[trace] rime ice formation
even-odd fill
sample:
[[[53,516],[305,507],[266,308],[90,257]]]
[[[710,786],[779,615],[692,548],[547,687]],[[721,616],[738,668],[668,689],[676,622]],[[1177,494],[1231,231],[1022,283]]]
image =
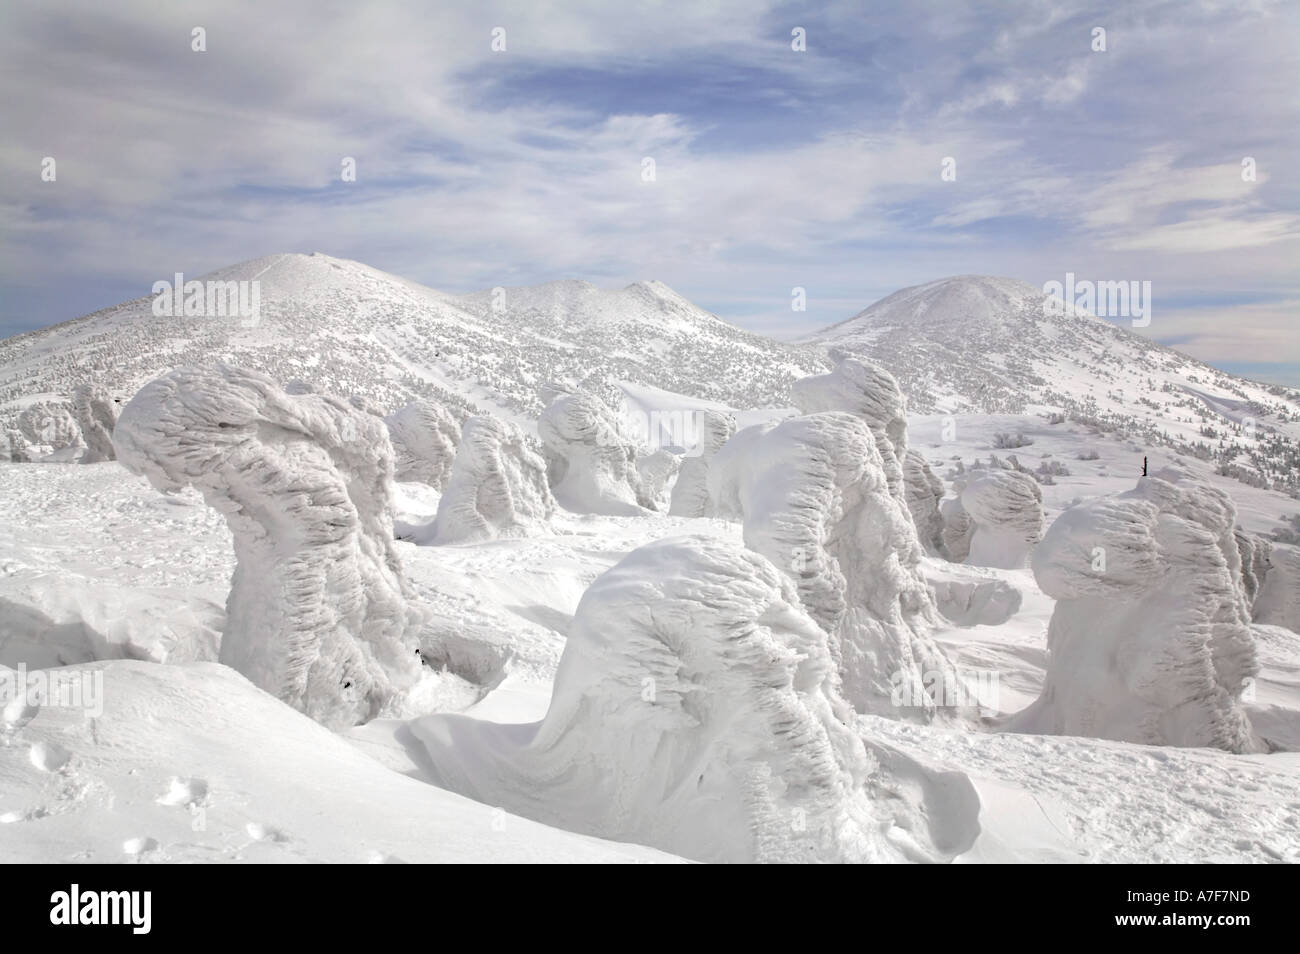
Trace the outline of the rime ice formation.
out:
[[[966,480],[954,481],[953,488],[957,496],[944,499],[940,504],[940,512],[943,523],[941,534],[942,552],[947,559],[956,563],[964,563],[969,555],[970,543],[974,528],[971,518],[962,505],[960,494],[966,484]]]
[[[330,728],[347,727],[377,716],[421,675],[414,636],[420,614],[408,601],[408,588],[392,536],[392,451],[382,421],[336,398],[318,395],[288,396],[267,376],[219,364],[211,369],[179,369],[150,382],[125,406],[113,436],[120,462],[165,492],[195,486],[210,506],[224,514],[233,536],[236,560],[219,660],[241,672],[257,685]]]
[[[652,502],[646,495],[636,464],[639,449],[622,430],[621,422],[600,397],[583,390],[559,397],[543,411],[538,423],[538,432],[544,448],[551,489],[558,504],[571,512],[623,516],[643,515]]]
[[[870,429],[882,462],[890,493],[901,501],[905,500],[903,462],[907,452],[906,403],[897,382],[891,374],[883,369],[854,357],[843,357],[830,373],[798,379],[792,386],[792,402],[805,414],[832,411],[846,412],[862,419]]]
[[[19,430],[10,428],[0,432],[0,460],[13,463],[26,463],[31,462],[27,441]]]
[[[1037,482],[1029,475],[1014,470],[990,470],[971,480],[960,493],[961,506],[970,520],[969,553],[964,561],[972,565],[1009,569],[1024,567],[1034,544],[1041,538],[1044,519],[1041,490]]]
[[[112,436],[118,413],[118,406],[106,390],[84,382],[76,388],[73,398],[73,409],[87,448],[80,461],[87,464],[115,459]]]
[[[439,404],[428,400],[420,400],[407,405],[385,419],[395,454],[395,478],[400,481],[425,483],[441,491],[450,475],[460,435],[460,428],[453,416]]]
[[[1008,722],[1012,731],[1086,736],[1160,745],[1215,747],[1237,753],[1261,749],[1241,705],[1241,694],[1259,670],[1233,530],[1236,510],[1224,492],[1167,470],[1141,480],[1132,492],[1092,500],[1063,512],[1033,554],[1033,572],[1042,591],[1057,600],[1048,631],[1049,660],[1043,692],[1036,702]]]
[[[690,517],[713,516],[710,512],[707,477],[711,460],[736,432],[737,426],[733,414],[711,410],[699,411],[699,440],[698,453],[682,460],[672,492],[669,510],[670,515]]]
[[[943,553],[943,535],[945,524],[940,508],[940,502],[944,496],[944,486],[942,480],[934,474],[922,453],[916,450],[907,450],[903,462],[905,499],[922,544],[928,554],[937,555]]]
[[[857,416],[839,412],[814,414],[741,430],[715,455],[709,474],[711,505],[719,516],[741,516],[745,544],[763,555],[795,580],[803,605],[828,634],[830,647],[842,675],[844,695],[861,712],[929,719],[935,715],[936,694],[949,698],[948,688],[955,690],[953,667],[930,637],[930,626],[939,619],[931,594],[919,570],[922,550],[908,509],[891,493],[881,455],[865,422]],[[928,678],[937,691],[926,692],[921,683]]]
[[[76,447],[82,444],[81,430],[71,410],[61,403],[41,401],[28,405],[17,416],[18,429],[30,445],[46,447],[53,451]]]
[[[836,691],[837,676],[823,633],[799,605],[792,583],[759,554],[711,538],[681,537],[656,542],[632,552],[588,587],[573,618],[546,717],[532,725],[497,725],[455,715],[428,716],[410,723],[412,734],[424,744],[438,785],[546,823],[617,841],[639,842],[707,862],[843,862],[941,860],[964,848],[978,828],[953,812],[919,811],[913,791],[893,778],[899,768],[885,749],[873,759],[851,727],[854,717]],[[900,810],[909,815],[906,822],[885,815]],[[957,838],[935,833],[956,828]]]
[[[648,501],[649,508],[658,511],[667,510],[669,503],[669,485],[673,478],[679,471],[681,460],[678,456],[665,449],[660,449],[637,457],[636,466],[640,481],[642,499]]]
[[[521,430],[513,424],[488,415],[477,415],[466,420],[435,519],[415,538],[418,543],[447,544],[475,543],[500,538],[525,536],[545,529],[555,510],[555,502],[547,485],[546,464]]]
[[[1239,530],[1236,536],[1239,550],[1242,556],[1242,579],[1253,620],[1258,623],[1273,625],[1300,632],[1300,549],[1292,545],[1274,542],[1262,537],[1245,535]]]

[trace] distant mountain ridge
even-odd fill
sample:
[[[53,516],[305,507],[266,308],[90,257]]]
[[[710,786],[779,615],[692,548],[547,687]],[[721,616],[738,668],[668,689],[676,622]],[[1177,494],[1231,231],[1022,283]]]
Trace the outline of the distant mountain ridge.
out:
[[[1247,482],[1281,482],[1295,492],[1300,464],[1300,391],[1256,383],[1228,374],[1135,333],[1119,324],[1071,307],[1044,309],[1045,292],[1017,279],[963,275],[905,288],[880,300],[853,317],[801,339],[799,343],[859,354],[891,371],[900,382],[912,413],[1059,414],[1167,442],[1204,458],[1219,457],[1227,473],[1236,467]]]
[[[203,283],[259,281],[260,319],[255,324],[239,317],[158,317],[150,295],[67,322],[0,341],[0,419],[13,416],[24,403],[44,397],[66,400],[77,383],[91,378],[126,396],[169,368],[221,359],[266,373],[281,381],[299,380],[316,389],[360,398],[389,411],[420,395],[442,401],[461,416],[477,409],[531,420],[541,409],[540,388],[551,381],[574,383],[592,375],[623,379],[732,406],[759,407],[783,403],[791,381],[824,368],[824,358],[814,349],[792,346],[737,328],[695,306],[660,282],[640,282],[619,290],[602,290],[583,282],[555,282],[533,288],[498,289],[455,297],[356,262],[321,255],[292,253],[248,261],[202,276],[184,276]]]

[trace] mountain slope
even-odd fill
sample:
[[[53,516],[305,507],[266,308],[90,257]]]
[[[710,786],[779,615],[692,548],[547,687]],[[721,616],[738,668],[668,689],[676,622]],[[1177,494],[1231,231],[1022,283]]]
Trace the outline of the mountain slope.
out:
[[[822,368],[822,359],[810,349],[795,348],[736,328],[694,306],[661,283],[637,283],[619,291],[604,291],[582,282],[557,282],[542,286],[454,297],[357,263],[318,254],[286,254],[248,261],[196,279],[200,281],[259,281],[261,319],[256,323],[236,317],[156,317],[151,295],[45,329],[0,341],[0,424],[27,402],[46,396],[66,399],[79,381],[93,378],[123,397],[170,368],[221,359],[264,372],[281,381],[300,380],[319,390],[365,398],[387,412],[421,394],[445,402],[461,416],[476,408],[531,420],[541,409],[538,387],[550,381],[576,382],[594,373],[739,407],[769,406],[783,402],[791,380]]]
[[[1043,291],[1021,281],[984,276],[958,276],[903,289],[881,300],[850,319],[817,332],[801,342],[860,354],[890,370],[899,380],[913,413],[1055,413],[1092,423],[1105,430],[1123,429],[1207,459],[1217,457],[1225,469],[1248,482],[1263,481],[1294,492],[1300,465],[1300,391],[1248,381],[1221,371],[1072,306],[1060,314],[1045,315]]]

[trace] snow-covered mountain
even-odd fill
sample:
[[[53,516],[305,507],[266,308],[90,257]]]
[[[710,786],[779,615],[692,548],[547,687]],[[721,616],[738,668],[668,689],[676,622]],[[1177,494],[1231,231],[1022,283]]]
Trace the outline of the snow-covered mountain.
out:
[[[1056,414],[1096,425],[1103,430],[1125,430],[1151,443],[1162,443],[1206,459],[1217,459],[1223,471],[1245,481],[1295,491],[1300,470],[1300,390],[1248,381],[1211,367],[1111,322],[1069,306],[1054,314],[1044,308],[1045,292],[1018,280],[984,276],[957,276],[899,290],[845,321],[815,333],[801,342],[857,353],[890,370],[900,382],[913,413]]]
[[[125,397],[170,368],[222,360],[286,381],[301,380],[316,390],[363,398],[389,411],[420,395],[437,399],[464,415],[474,407],[511,417],[535,418],[542,406],[538,387],[552,381],[578,382],[590,375],[606,376],[739,407],[770,406],[784,401],[790,381],[824,367],[814,350],[794,347],[739,329],[702,310],[659,282],[638,282],[620,290],[602,290],[584,282],[562,281],[531,288],[504,288],[457,298],[355,262],[317,254],[283,254],[252,260],[203,276],[185,276],[203,282],[259,281],[259,318],[155,316],[151,295],[54,326],[0,341],[0,424],[24,404],[44,398],[66,400],[78,382],[93,379]]]

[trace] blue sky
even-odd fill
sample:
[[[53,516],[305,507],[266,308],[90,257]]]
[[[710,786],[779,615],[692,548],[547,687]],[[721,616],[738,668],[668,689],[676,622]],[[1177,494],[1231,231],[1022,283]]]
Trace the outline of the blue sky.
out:
[[[898,288],[955,273],[1003,274],[1037,284],[1065,278],[1152,281],[1151,335],[1209,362],[1256,377],[1300,385],[1300,185],[1292,171],[1300,145],[1300,4],[1267,2],[987,3],[539,2],[466,4],[21,2],[0,11],[0,172],[0,335],[39,327],[147,293],[154,281],[282,251],[316,251],[352,258],[451,292],[575,277],[610,286],[653,277],[737,324],[786,338],[843,319]],[[341,182],[342,157],[356,158],[357,182]],[[806,288],[808,311],[791,311],[793,287]],[[205,28],[207,52],[191,50],[192,28]],[[41,181],[43,157],[56,158],[56,181]],[[944,157],[956,159],[956,180],[940,178]],[[1242,180],[1242,158],[1255,159],[1255,181]],[[804,29],[807,50],[792,50],[793,29]],[[655,160],[655,181],[642,181],[644,158]],[[492,50],[493,29],[505,30],[505,51]],[[1106,50],[1093,51],[1095,27],[1105,29]]]

